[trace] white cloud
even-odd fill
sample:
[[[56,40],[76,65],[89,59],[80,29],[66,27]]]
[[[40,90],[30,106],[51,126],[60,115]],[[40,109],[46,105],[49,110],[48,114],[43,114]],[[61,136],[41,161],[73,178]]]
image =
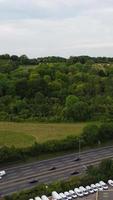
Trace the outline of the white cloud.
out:
[[[0,53],[23,54],[27,54],[32,57],[35,56],[46,56],[51,55],[68,56],[73,55],[86,54],[94,56],[98,55],[107,56],[112,56],[113,48],[113,28],[112,24],[113,20],[113,4],[112,0],[74,0],[9,0],[0,0]]]

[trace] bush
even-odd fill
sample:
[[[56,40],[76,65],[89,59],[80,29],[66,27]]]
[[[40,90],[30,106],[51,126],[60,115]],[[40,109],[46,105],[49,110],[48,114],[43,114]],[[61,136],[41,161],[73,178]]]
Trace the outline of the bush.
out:
[[[29,158],[36,157],[40,156],[39,155],[51,153],[68,151],[73,150],[78,150],[79,142],[80,139],[82,148],[87,147],[92,147],[100,143],[100,142],[103,143],[110,141],[113,139],[113,123],[104,123],[99,126],[92,124],[94,125],[89,125],[85,127],[81,136],[68,136],[67,138],[60,140],[55,140],[47,141],[43,143],[36,143],[30,147],[24,148],[16,148],[12,146],[11,148],[7,147],[1,147],[0,150],[0,163],[14,162],[17,161],[23,161]]]

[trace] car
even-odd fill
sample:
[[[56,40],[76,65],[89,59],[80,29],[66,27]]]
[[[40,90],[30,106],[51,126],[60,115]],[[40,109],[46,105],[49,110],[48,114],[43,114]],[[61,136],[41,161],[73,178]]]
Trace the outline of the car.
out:
[[[55,191],[53,191],[52,194],[52,199],[57,200],[62,200],[62,197]]]
[[[75,161],[80,161],[81,160],[80,157],[78,157],[73,160]]]
[[[74,189],[74,190],[78,197],[83,197],[84,196],[83,192],[82,192],[77,188]]]
[[[67,196],[63,193],[59,193],[59,194],[63,200],[68,200]]]
[[[38,196],[34,198],[36,199],[34,200],[43,200]]]
[[[0,171],[0,177],[4,176],[5,174],[6,176],[6,172],[7,171],[4,170]]]
[[[49,200],[49,199],[46,195],[42,195],[41,198],[43,200]]]
[[[31,184],[34,184],[38,182],[38,180],[36,179],[34,179],[28,182]]]
[[[97,192],[98,190],[96,186],[94,185],[96,184],[91,184],[91,188],[95,191],[93,192]]]
[[[100,181],[99,184],[104,188],[102,189],[107,190],[108,189],[108,185],[103,181]]]
[[[88,185],[88,186],[85,187],[90,194],[93,194],[94,192],[95,191],[91,188],[92,187]]]
[[[67,192],[64,192],[64,195],[66,195],[66,197],[70,200],[72,199],[72,197],[69,192],[65,191]]]
[[[72,197],[73,198],[77,198],[77,196],[73,190],[69,190],[69,192]]]
[[[49,171],[56,170],[56,166],[55,168],[54,166],[50,168]]]
[[[34,200],[32,198],[28,200]]]
[[[98,183],[95,184],[95,185],[99,191],[103,191],[103,187]]]
[[[79,174],[79,171],[75,171],[71,172],[71,175],[75,175]]]
[[[113,186],[113,180],[108,180],[108,184],[111,186]]]
[[[82,186],[79,187],[80,191],[81,191],[85,194],[83,195],[88,195],[88,192],[86,188]]]

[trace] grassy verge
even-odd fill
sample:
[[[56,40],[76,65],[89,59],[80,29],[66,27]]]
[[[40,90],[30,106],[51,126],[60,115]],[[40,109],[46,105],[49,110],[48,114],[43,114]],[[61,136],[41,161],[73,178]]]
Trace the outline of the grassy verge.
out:
[[[43,123],[24,123],[6,122],[0,122],[0,146],[7,145],[5,146],[10,146],[14,145],[16,147],[24,147],[31,146],[35,141],[39,143],[46,142],[44,141],[50,140],[57,139],[59,140],[65,138],[70,135],[80,135],[84,127],[88,124],[87,122],[81,123],[58,123],[60,124],[55,123],[51,123],[47,124]]]

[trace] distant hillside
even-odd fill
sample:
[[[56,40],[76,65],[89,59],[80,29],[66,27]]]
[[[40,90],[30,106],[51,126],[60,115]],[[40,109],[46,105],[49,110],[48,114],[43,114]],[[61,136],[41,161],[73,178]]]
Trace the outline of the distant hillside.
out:
[[[58,57],[51,57],[31,59],[24,55],[19,57],[15,55],[11,56],[7,55],[1,55],[0,58],[0,121],[21,121],[25,120],[36,121],[54,121],[58,122],[63,121],[77,121],[100,120],[112,120],[113,116],[113,58],[97,57],[99,58],[89,57],[88,56],[70,57],[69,59]]]

